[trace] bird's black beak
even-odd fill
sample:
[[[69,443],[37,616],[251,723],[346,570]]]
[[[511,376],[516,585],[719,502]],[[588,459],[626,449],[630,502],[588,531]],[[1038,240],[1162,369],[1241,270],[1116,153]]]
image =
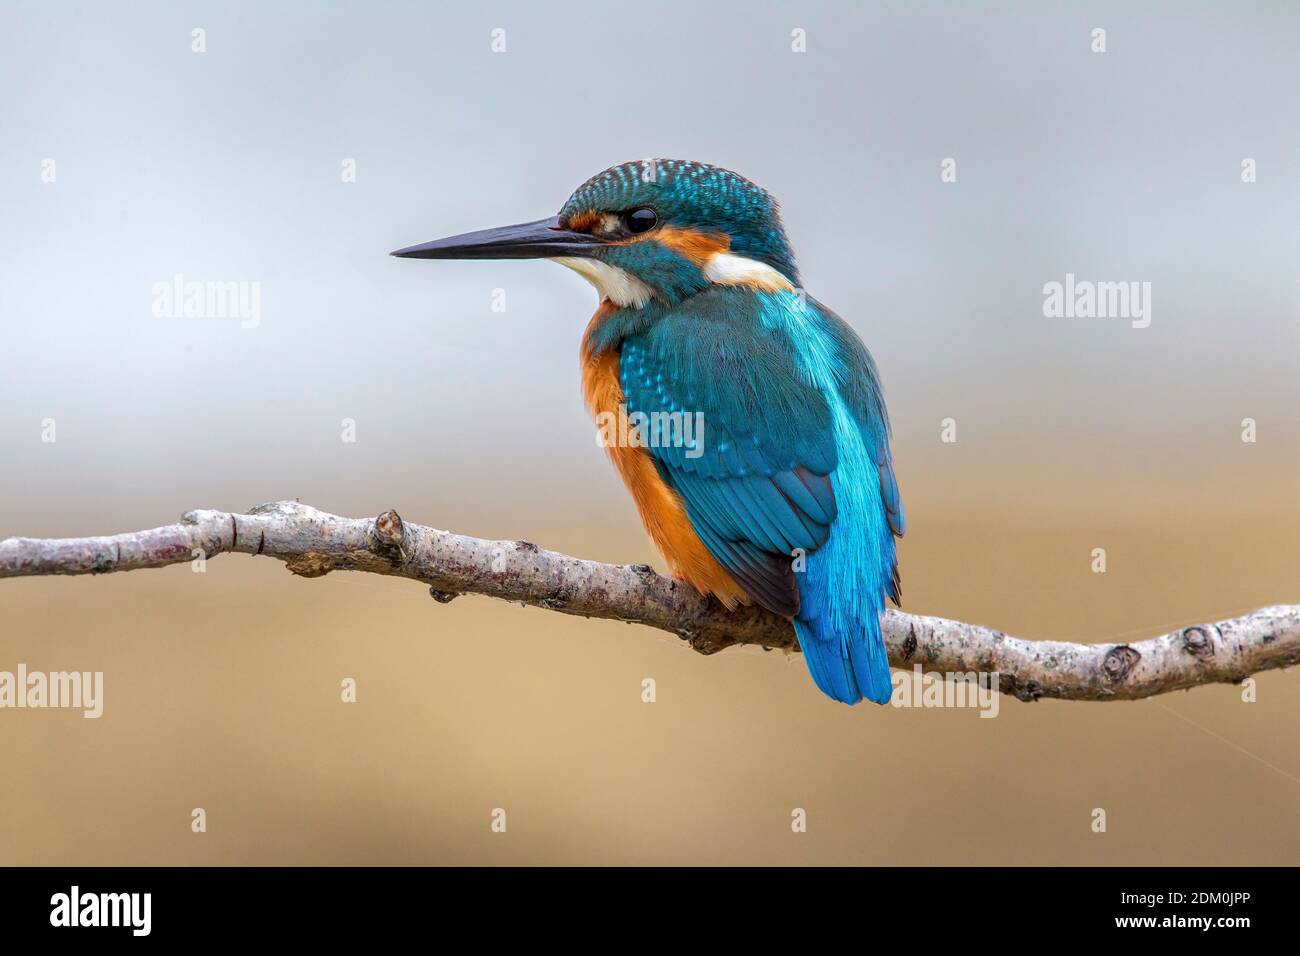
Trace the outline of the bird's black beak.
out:
[[[603,241],[589,233],[569,231],[561,226],[557,216],[537,221],[477,231],[403,248],[390,254],[397,257],[431,259],[524,259],[566,256],[591,256]]]

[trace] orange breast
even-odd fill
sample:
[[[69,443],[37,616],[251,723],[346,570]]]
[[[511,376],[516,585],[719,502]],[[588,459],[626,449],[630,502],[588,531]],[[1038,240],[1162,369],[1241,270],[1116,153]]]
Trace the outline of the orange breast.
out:
[[[679,496],[664,483],[646,449],[641,447],[626,447],[615,441],[606,450],[632,495],[647,533],[676,576],[686,581],[702,593],[712,593],[729,608],[750,603],[746,594],[709,552],[693,529]],[[619,378],[619,353],[611,349],[596,353],[591,346],[592,332],[616,307],[606,299],[593,317],[585,335],[582,356],[583,386],[586,403],[594,417],[607,413],[617,416],[625,400]]]

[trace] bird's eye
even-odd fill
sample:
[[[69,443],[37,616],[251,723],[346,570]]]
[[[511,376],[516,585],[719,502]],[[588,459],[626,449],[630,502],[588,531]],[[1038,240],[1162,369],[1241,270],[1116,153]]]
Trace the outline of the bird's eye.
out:
[[[658,222],[658,213],[650,207],[641,207],[623,214],[623,224],[630,233],[636,234],[643,233],[654,227]]]

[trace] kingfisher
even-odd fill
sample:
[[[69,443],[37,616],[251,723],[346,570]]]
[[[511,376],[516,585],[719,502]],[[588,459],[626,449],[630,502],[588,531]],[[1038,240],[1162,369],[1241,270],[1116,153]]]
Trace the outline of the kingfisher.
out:
[[[416,259],[550,259],[580,274],[596,288],[600,301],[582,339],[580,355],[584,401],[599,423],[620,415],[638,423],[633,440],[606,442],[608,454],[634,500],[647,533],[676,577],[731,609],[754,603],[791,621],[814,684],[829,697],[851,706],[864,698],[883,705],[892,695],[891,674],[880,627],[886,599],[900,601],[896,538],[904,535],[905,519],[890,450],[890,428],[878,369],[862,341],[846,322],[803,290],[777,202],[766,190],[732,171],[700,162],[658,159],[627,162],[598,173],[577,188],[554,217],[411,245],[391,254]],[[703,423],[686,441],[672,424],[682,414]]]

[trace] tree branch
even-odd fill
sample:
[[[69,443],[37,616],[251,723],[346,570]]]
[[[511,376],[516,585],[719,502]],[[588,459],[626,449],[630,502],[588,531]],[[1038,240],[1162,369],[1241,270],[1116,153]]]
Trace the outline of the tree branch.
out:
[[[233,551],[279,558],[295,574],[313,578],[335,570],[353,570],[410,578],[427,584],[433,597],[444,604],[462,593],[474,593],[575,615],[644,624],[680,635],[699,653],[710,654],[737,643],[798,650],[792,628],[787,620],[752,607],[729,612],[714,599],[701,597],[687,584],[660,576],[647,565],[608,565],[547,551],[525,541],[490,541],[406,523],[392,510],[374,519],[341,518],[295,502],[274,502],[240,514],[206,510],[187,512],[179,524],[109,536],[65,539],[10,538],[0,542],[0,577],[99,573],[161,567]],[[1300,663],[1300,606],[1275,606],[1232,620],[1193,626],[1133,644],[1089,644],[1021,640],[984,627],[890,610],[882,627],[891,665],[940,673],[997,672],[1001,691],[1028,702],[1043,697],[1076,700],[1134,699],[1215,682],[1239,682],[1252,673]]]

